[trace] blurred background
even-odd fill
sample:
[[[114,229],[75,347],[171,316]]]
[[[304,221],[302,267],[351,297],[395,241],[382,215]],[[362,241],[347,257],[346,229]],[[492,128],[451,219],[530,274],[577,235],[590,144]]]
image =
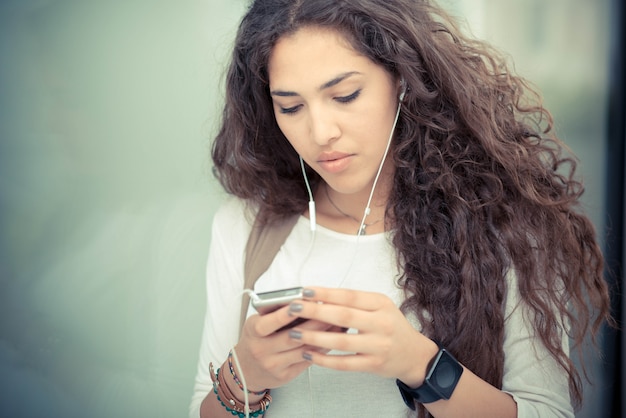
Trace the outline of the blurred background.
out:
[[[209,243],[211,217],[225,196],[211,176],[208,152],[220,113],[224,70],[239,19],[246,6],[246,0],[0,0],[0,417],[185,417],[193,384],[204,309],[204,266]],[[621,271],[624,205],[624,90],[620,38],[623,12],[620,0],[444,0],[451,13],[463,17],[470,31],[510,54],[518,73],[531,79],[543,92],[546,104],[555,116],[557,131],[580,158],[579,173],[587,183],[584,204],[596,225],[614,273],[616,317],[621,318]],[[622,335],[606,330],[601,339],[604,361],[588,352],[590,362],[586,402],[578,417],[620,417]]]

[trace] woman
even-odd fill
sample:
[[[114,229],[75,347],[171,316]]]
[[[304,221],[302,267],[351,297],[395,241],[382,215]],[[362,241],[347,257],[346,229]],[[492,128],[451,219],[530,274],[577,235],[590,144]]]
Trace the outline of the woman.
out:
[[[582,398],[580,377],[569,356],[569,337],[577,345],[609,318],[607,289],[602,277],[603,260],[589,219],[577,211],[582,185],[573,178],[575,161],[561,155],[561,144],[551,131],[551,118],[522,80],[509,72],[503,61],[484,44],[463,37],[444,12],[427,0],[257,0],[251,5],[240,26],[229,71],[223,121],[212,152],[218,178],[232,197],[215,216],[207,273],[208,305],[191,417],[245,416],[246,402],[251,415],[279,417],[406,416],[411,410],[439,417],[569,417]],[[256,282],[255,292],[305,286],[303,298],[273,312],[259,316],[251,307],[240,334],[239,327],[245,245],[255,217],[271,226],[297,213],[301,216],[268,269]],[[298,317],[308,321],[287,328]]]

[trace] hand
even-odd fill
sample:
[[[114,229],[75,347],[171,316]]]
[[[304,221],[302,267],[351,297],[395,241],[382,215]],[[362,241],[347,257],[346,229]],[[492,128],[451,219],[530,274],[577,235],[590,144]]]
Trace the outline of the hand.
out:
[[[413,328],[391,299],[382,294],[345,289],[311,288],[305,290],[306,300],[293,302],[290,306],[289,314],[345,328],[356,328],[359,334],[347,334],[307,328],[299,326],[289,333],[292,340],[313,347],[326,350],[339,350],[355,354],[341,355],[327,355],[327,351],[323,352],[302,347],[305,358],[314,364],[336,370],[368,372],[389,378],[394,377],[413,387],[419,386],[424,380],[428,363],[436,355],[438,348],[435,343]]]
[[[315,351],[316,347],[307,347],[300,341],[294,340],[289,337],[288,330],[280,330],[297,318],[289,314],[288,307],[284,307],[276,311],[265,315],[253,315],[247,319],[243,327],[241,337],[235,348],[242,370],[237,372],[244,374],[249,391],[257,391],[282,386],[296,377],[311,365],[302,357],[305,351]],[[316,321],[308,321],[299,325],[299,329],[317,331],[334,331],[334,326]]]

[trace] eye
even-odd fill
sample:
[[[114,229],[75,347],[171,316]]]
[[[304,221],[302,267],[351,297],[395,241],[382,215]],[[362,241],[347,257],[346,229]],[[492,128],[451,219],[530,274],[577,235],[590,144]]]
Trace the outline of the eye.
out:
[[[301,105],[297,105],[289,108],[286,108],[280,107],[280,113],[283,114],[295,114],[301,107]]]
[[[347,96],[337,97],[335,99],[337,102],[345,104],[349,103],[356,99],[360,94],[362,89],[358,89],[353,93]]]

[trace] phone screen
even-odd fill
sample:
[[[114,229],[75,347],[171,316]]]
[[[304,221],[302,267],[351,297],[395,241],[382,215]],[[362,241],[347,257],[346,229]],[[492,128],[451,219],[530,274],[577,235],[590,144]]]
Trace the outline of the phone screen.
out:
[[[289,303],[294,300],[300,299],[304,296],[302,294],[303,288],[301,287],[296,287],[294,288],[284,289],[273,291],[258,293],[256,298],[252,298],[252,306],[261,314],[272,312]]]

